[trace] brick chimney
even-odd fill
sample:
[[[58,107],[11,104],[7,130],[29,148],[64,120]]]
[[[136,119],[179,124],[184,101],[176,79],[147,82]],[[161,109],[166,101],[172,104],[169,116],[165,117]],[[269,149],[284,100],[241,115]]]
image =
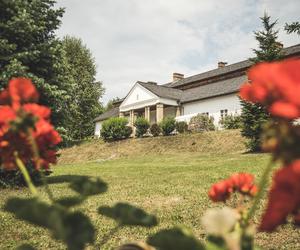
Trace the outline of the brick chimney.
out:
[[[227,62],[219,61],[218,64],[218,68],[221,68],[225,67],[228,63]]]
[[[176,81],[180,80],[184,78],[184,74],[178,73],[173,73],[173,82]]]

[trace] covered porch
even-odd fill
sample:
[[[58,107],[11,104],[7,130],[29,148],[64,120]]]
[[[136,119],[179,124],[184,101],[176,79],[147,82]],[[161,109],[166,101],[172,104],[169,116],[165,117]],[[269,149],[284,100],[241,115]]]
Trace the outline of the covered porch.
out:
[[[181,115],[181,108],[179,105],[175,106],[161,103],[155,105],[147,106],[141,108],[131,109],[127,111],[120,111],[119,116],[128,118],[129,124],[132,127],[135,121],[138,117],[143,117],[147,120],[149,121],[150,125],[161,122],[163,118],[169,116],[176,117]]]

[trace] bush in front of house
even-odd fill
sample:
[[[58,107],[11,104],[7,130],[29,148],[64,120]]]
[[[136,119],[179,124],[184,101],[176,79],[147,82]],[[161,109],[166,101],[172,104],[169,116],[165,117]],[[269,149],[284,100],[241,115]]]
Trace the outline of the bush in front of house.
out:
[[[180,122],[176,122],[175,125],[177,132],[181,134],[184,133],[186,133],[188,130],[188,126],[187,122],[183,121],[178,121]]]
[[[170,135],[175,129],[175,118],[173,117],[165,117],[161,122],[159,125],[160,125],[163,135],[166,136]]]
[[[193,117],[192,117],[189,123],[188,128],[190,131],[195,132],[210,131],[215,130],[214,122],[214,118],[205,114],[199,114]]]
[[[126,118],[118,117],[113,117],[103,122],[100,134],[104,141],[115,141],[123,139],[129,138],[132,132],[132,128],[128,126],[127,125],[128,121]]]
[[[156,137],[160,135],[161,131],[161,129],[159,125],[155,123],[156,124],[152,124],[150,128],[150,132],[154,138],[155,137]]]
[[[224,129],[240,129],[242,126],[241,116],[239,115],[235,115],[231,114],[224,117],[224,118],[220,120],[220,123]]]
[[[137,137],[141,137],[146,133],[150,126],[150,124],[148,120],[143,117],[138,117],[134,123],[134,125],[136,128],[136,135]]]

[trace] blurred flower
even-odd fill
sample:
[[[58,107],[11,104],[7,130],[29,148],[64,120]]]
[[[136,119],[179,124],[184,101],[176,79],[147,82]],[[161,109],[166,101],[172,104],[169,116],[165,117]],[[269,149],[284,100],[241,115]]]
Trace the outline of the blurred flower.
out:
[[[295,119],[300,117],[300,59],[289,59],[280,62],[262,63],[252,67],[248,72],[248,78],[250,83],[245,83],[240,90],[240,95],[243,100],[266,105],[270,113],[274,116],[286,119]]]
[[[212,186],[209,191],[209,196],[211,200],[215,202],[224,201],[229,198],[231,193],[235,191],[240,192],[241,194],[253,196],[257,193],[258,189],[256,185],[254,183],[254,179],[253,175],[246,173],[237,173],[228,178],[213,185]]]
[[[273,179],[273,185],[271,190],[269,194],[269,199],[268,203],[267,208],[263,216],[262,221],[260,226],[260,230],[265,231],[271,231],[275,230],[277,226],[285,223],[288,215],[291,214],[295,215],[294,220],[295,224],[300,225],[300,160],[297,160],[289,165],[278,170],[275,175]]]
[[[232,231],[235,225],[238,221],[240,217],[239,213],[235,210],[228,207],[225,207],[221,208],[216,208],[207,210],[201,219],[201,223],[208,235],[209,234],[210,235],[223,237],[227,235],[228,233]]]
[[[7,89],[0,93],[0,161],[5,169],[14,169],[17,167],[15,161],[15,152],[17,152],[19,157],[26,164],[33,163],[37,169],[38,167],[48,168],[50,163],[56,163],[56,154],[54,148],[61,140],[60,136],[54,128],[49,122],[50,114],[51,112],[49,108],[30,102],[36,102],[38,99],[38,94],[35,87],[29,79],[21,78],[15,78],[10,81]],[[36,142],[38,149],[39,159],[36,159],[36,153],[33,148],[32,143],[32,139]]]

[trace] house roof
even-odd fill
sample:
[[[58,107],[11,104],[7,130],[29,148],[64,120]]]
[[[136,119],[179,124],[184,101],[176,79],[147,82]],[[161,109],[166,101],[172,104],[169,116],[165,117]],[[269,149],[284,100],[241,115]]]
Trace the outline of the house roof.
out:
[[[246,70],[248,68],[254,63],[249,60],[245,60],[237,63],[231,64],[224,67],[215,69],[202,73],[193,76],[187,77],[177,81],[168,83],[163,85],[165,86],[173,88],[179,87],[193,82],[199,81],[218,76],[223,75],[236,71]],[[298,45],[291,46],[283,49],[283,54],[287,57],[294,55],[300,54],[300,44],[296,44]]]
[[[204,85],[194,88],[185,90],[180,101],[183,103],[204,99],[218,96],[237,92],[243,83],[247,80],[247,76],[246,75],[242,75],[234,78],[227,79],[209,84]]]
[[[118,117],[119,115],[119,107],[115,107],[105,112],[99,116],[94,119],[94,122],[101,121],[105,120],[112,117]]]
[[[160,85],[153,83],[137,82],[139,83],[139,84],[153,93],[158,96],[164,98],[172,99],[176,100],[180,100],[183,92],[182,90],[172,88]]]

